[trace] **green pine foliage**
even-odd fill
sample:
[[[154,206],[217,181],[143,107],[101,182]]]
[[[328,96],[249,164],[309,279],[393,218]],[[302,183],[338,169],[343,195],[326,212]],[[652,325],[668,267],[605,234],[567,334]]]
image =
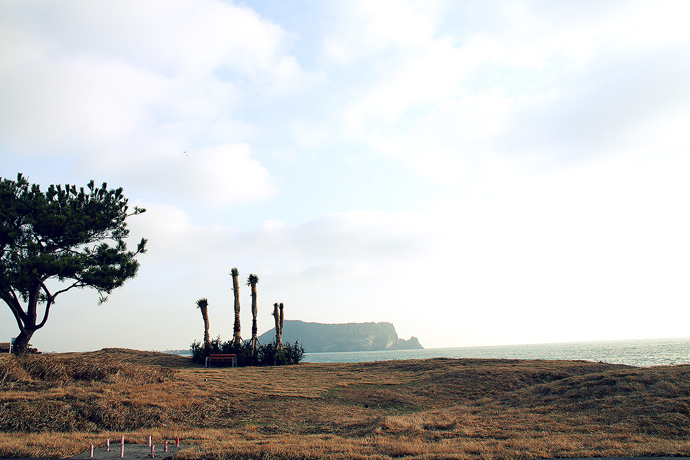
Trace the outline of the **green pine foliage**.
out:
[[[38,184],[30,184],[22,174],[18,174],[16,181],[0,178],[0,297],[10,308],[20,328],[14,349],[15,353],[26,353],[30,337],[47,322],[50,309],[58,295],[73,289],[91,288],[99,292],[100,302],[105,302],[112,291],[136,276],[140,264],[135,258],[146,251],[146,239],[141,239],[134,250],[129,250],[125,241],[129,235],[126,218],[143,213],[144,209],[136,207],[130,208],[121,188],[109,189],[105,182],[99,187],[92,181],[79,189],[73,185],[51,185],[43,192]],[[48,279],[62,282],[56,286],[49,284]]]

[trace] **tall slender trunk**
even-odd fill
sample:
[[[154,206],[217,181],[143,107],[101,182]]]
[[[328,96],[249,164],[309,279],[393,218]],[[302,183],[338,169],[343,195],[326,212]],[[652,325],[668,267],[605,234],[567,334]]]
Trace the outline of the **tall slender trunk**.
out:
[[[233,345],[237,347],[241,345],[242,340],[241,337],[240,312],[239,289],[239,272],[236,267],[231,270],[231,274],[233,279],[234,303],[234,310],[235,316],[233,332],[233,337],[232,341]]]
[[[282,350],[284,347],[282,342],[283,328],[284,317],[283,308],[283,304],[274,303],[274,309],[273,314],[275,322],[276,340],[276,350]]]
[[[196,303],[201,312],[204,323],[204,351],[207,356],[211,351],[210,335],[209,334],[210,323],[208,313],[208,302],[206,298],[200,298]]]
[[[280,327],[280,319],[279,308],[278,303],[274,303],[274,309],[273,313],[275,324],[275,341],[277,350],[282,347],[282,339]]]
[[[252,310],[252,356],[255,357],[257,356],[258,330],[257,320],[258,310],[257,299],[256,282],[251,282]]]
[[[204,346],[206,350],[210,350],[211,346],[210,340],[209,329],[210,328],[207,308],[202,309],[202,313],[204,324]]]
[[[279,303],[280,317],[279,319],[280,323],[280,332],[278,345],[280,350],[284,349],[283,342],[283,337],[284,315],[284,308],[283,303]]]

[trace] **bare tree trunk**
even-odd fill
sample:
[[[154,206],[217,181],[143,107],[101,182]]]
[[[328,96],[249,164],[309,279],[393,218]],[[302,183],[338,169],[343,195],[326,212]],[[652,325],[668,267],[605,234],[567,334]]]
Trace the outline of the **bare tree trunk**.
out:
[[[275,334],[276,350],[282,349],[282,336],[280,316],[278,303],[274,303],[274,309],[273,314],[275,322]]]
[[[258,310],[257,299],[256,282],[251,284],[252,294],[251,292],[252,300],[252,356],[255,357],[257,356],[258,330],[257,320]]]
[[[239,288],[239,272],[236,267],[231,270],[231,274],[233,279],[234,303],[234,310],[235,316],[233,332],[233,337],[232,342],[234,346],[239,347],[242,342],[241,336],[240,313]]]
[[[203,318],[204,322],[204,346],[206,351],[210,350],[211,346],[210,342],[209,327],[210,329],[208,314],[207,310],[203,310],[202,313]]]
[[[209,333],[210,323],[208,313],[208,303],[206,298],[202,298],[197,301],[197,308],[199,308],[201,312],[204,323],[204,350],[205,354],[210,353],[211,349],[210,337]]]
[[[284,308],[283,303],[280,303],[279,306],[280,314],[279,312],[280,320],[279,318],[280,326],[280,332],[278,344],[279,349],[281,350],[284,348],[282,339],[283,337],[284,313]]]

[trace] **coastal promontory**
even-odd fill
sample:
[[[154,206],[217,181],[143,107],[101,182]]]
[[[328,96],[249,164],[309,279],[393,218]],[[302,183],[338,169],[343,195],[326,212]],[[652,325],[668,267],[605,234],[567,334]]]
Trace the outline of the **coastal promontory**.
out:
[[[330,352],[365,351],[397,350],[406,349],[423,349],[417,338],[413,337],[407,340],[399,338],[393,324],[389,322],[378,322],[330,324],[307,322],[296,320],[285,320],[283,331],[283,342],[293,342],[298,340],[307,353]],[[276,330],[272,329],[259,336],[260,343],[269,343],[274,337]]]

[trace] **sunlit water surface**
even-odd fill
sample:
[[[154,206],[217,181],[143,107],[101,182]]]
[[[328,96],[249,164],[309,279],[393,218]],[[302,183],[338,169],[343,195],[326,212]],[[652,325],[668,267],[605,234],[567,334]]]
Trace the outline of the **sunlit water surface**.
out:
[[[690,364],[690,338],[674,338],[672,339],[659,339],[589,342],[523,345],[446,348],[438,348],[418,350],[398,350],[367,352],[306,353],[303,361],[314,363],[337,362],[364,362],[407,359],[420,359],[440,357],[451,358],[486,358],[519,359],[570,360],[582,360],[647,367],[652,366],[682,364]]]

